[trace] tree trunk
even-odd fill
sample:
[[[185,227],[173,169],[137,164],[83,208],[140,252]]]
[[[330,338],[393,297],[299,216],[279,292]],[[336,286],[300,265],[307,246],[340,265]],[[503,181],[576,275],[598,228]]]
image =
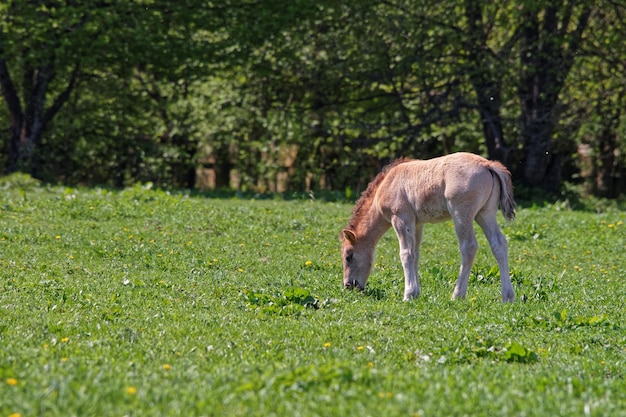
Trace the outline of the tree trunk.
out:
[[[561,180],[561,165],[563,156],[554,150],[552,136],[555,120],[554,115],[560,93],[574,60],[574,56],[578,49],[591,12],[590,7],[586,6],[581,10],[575,29],[567,32],[575,7],[574,3],[563,4],[555,1],[546,8],[541,10],[530,7],[523,12],[522,42],[520,53],[522,69],[518,91],[521,103],[522,117],[522,132],[524,151],[523,179],[528,185],[536,186],[553,191],[559,188]]]
[[[618,106],[613,106],[608,101],[600,100],[597,107],[599,114],[604,114],[602,128],[598,135],[598,145],[597,143],[598,157],[594,162],[595,180],[595,184],[594,191],[595,195],[606,198],[615,198],[619,194],[618,187],[618,165],[616,161],[616,154],[619,154],[619,144],[618,133],[620,121],[622,119],[621,108]],[[618,103],[624,100],[620,97],[617,101]]]
[[[524,162],[523,176],[526,183],[533,186],[542,185],[549,189],[553,189],[555,184],[545,184],[545,178],[552,160],[551,145],[552,125],[549,120],[549,115],[535,108],[535,104],[531,103],[526,106],[523,106],[522,135],[524,139],[524,153],[525,157]],[[541,117],[538,113],[543,113]]]
[[[9,165],[4,169],[5,173],[9,173],[14,171],[13,166],[19,155],[19,146],[23,123],[24,116],[22,110],[21,104],[8,70],[5,59],[0,58],[0,84],[3,96],[9,110],[10,116],[10,134],[8,143]],[[3,53],[0,44],[0,57]]]
[[[52,59],[38,68],[24,70],[24,90],[27,94],[24,98],[25,106],[24,110],[3,55],[3,51],[0,44],[0,85],[2,89],[2,94],[10,113],[11,123],[9,142],[9,160],[4,172],[9,173],[20,171],[36,176],[39,171],[39,157],[38,153],[42,140],[43,133],[47,124],[57,113],[68,99],[78,80],[79,66],[75,66],[67,86],[56,98],[52,104],[47,109],[45,106],[49,85],[54,77],[54,67]]]
[[[32,79],[33,83],[30,95],[27,99],[26,110],[20,137],[17,146],[18,151],[16,160],[11,162],[15,165],[9,167],[14,171],[17,170],[35,175],[38,170],[38,164],[36,161],[36,150],[40,147],[44,126],[44,110],[46,95],[49,83],[52,77],[52,71],[47,67],[32,71]]]
[[[481,124],[487,147],[489,159],[498,160],[507,165],[508,154],[511,148],[504,143],[501,115],[501,74],[497,73],[499,66],[494,60],[494,55],[487,45],[488,36],[483,21],[483,13],[481,2],[476,0],[465,0],[465,13],[468,23],[468,32],[469,38],[467,46],[470,67],[468,71],[469,77],[477,97],[478,108],[481,119]]]

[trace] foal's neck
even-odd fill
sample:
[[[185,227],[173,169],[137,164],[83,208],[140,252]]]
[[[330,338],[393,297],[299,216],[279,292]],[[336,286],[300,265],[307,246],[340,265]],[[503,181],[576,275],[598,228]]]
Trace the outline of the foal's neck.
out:
[[[385,233],[392,225],[382,216],[375,204],[370,204],[359,220],[359,222],[356,226],[356,235],[373,246],[375,246]]]

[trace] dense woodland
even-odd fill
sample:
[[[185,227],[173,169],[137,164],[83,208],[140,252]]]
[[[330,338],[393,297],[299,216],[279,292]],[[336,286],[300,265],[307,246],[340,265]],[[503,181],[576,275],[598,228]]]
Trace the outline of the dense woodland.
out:
[[[588,194],[614,198],[626,192],[626,5],[622,0],[522,0],[518,1],[440,0],[226,0],[214,1],[184,0],[6,0],[0,3],[0,81],[3,99],[0,108],[0,170],[5,174],[20,171],[53,183],[120,186],[149,181],[164,187],[231,187],[246,190],[360,190],[385,163],[400,156],[427,158],[455,151],[472,151],[507,164],[517,184],[556,192],[565,182],[580,184]]]

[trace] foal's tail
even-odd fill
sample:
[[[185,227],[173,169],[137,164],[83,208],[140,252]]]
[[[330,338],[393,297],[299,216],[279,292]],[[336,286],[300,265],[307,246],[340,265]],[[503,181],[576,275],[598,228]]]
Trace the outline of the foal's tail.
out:
[[[500,185],[500,208],[505,218],[510,221],[514,219],[516,206],[513,195],[513,189],[511,175],[507,168],[499,162],[491,160],[487,168],[499,181]]]

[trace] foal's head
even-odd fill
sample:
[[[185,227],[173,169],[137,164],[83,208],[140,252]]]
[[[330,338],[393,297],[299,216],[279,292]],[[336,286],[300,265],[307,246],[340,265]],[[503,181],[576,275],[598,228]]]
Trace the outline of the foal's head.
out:
[[[363,241],[363,239],[359,240],[356,235],[352,230],[346,229],[342,233],[342,250],[343,276],[344,286],[349,289],[354,288],[361,290],[365,288],[371,269],[373,261],[373,249],[369,243]]]

